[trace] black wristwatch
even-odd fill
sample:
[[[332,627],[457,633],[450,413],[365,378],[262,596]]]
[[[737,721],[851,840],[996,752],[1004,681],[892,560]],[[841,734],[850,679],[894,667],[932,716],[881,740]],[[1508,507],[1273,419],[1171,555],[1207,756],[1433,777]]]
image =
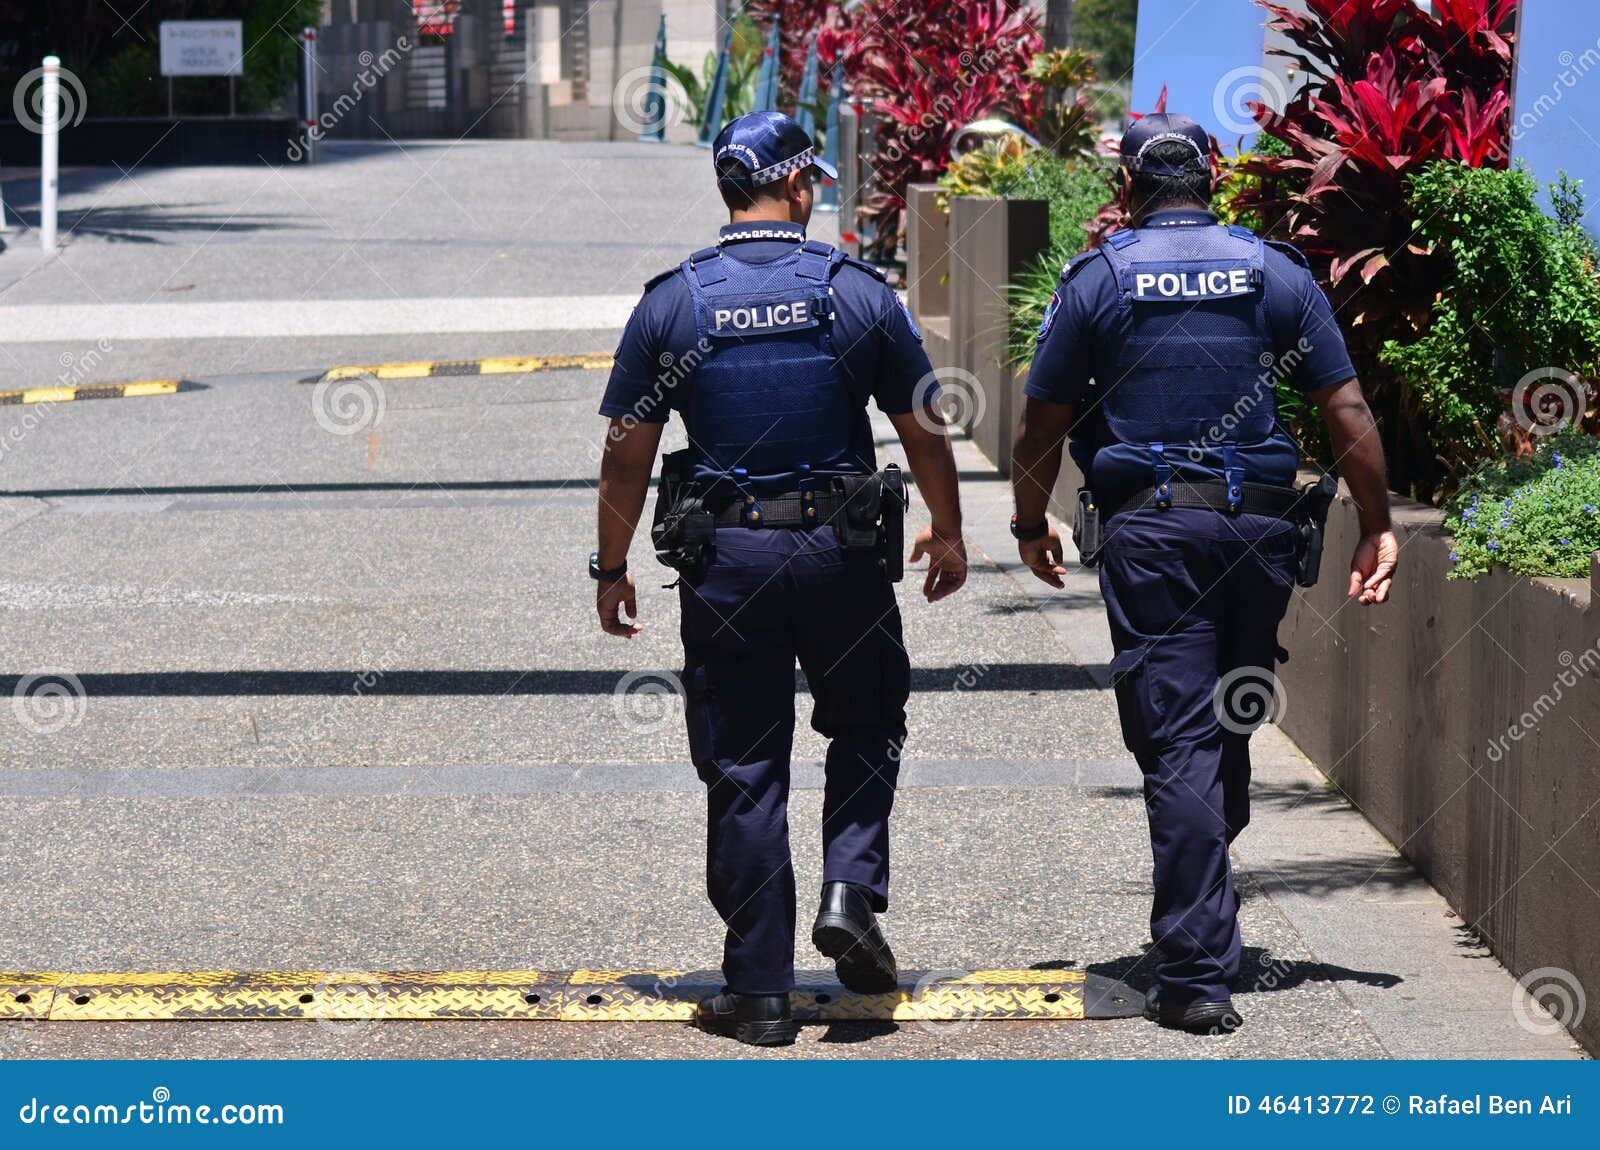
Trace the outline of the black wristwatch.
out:
[[[1047,518],[1035,527],[1027,528],[1019,527],[1017,516],[1013,514],[1010,521],[1010,531],[1015,539],[1021,542],[1028,542],[1042,538],[1048,534],[1051,529]]]
[[[597,581],[612,582],[622,579],[628,573],[628,565],[626,559],[616,568],[609,570],[602,569],[599,564],[599,551],[590,553],[588,564],[588,570],[591,578]]]

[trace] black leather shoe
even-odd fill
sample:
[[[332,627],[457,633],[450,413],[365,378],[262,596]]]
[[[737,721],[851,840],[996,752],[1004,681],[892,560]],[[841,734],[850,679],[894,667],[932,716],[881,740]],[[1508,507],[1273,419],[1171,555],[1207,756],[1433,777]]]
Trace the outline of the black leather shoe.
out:
[[[823,886],[820,910],[812,934],[813,943],[823,955],[834,960],[837,976],[845,987],[858,994],[879,994],[893,990],[899,984],[895,959],[877,924],[869,890],[857,884],[830,881]]]
[[[1203,1035],[1223,1035],[1232,1033],[1242,1025],[1242,1017],[1229,999],[1191,1002],[1181,1009],[1169,1008],[1162,1003],[1158,986],[1146,994],[1144,1017],[1165,1027]]]
[[[743,995],[725,992],[705,999],[698,1004],[695,1021],[698,1028],[709,1034],[733,1038],[742,1043],[757,1046],[784,1046],[792,1044],[797,1037],[798,1025],[793,1019],[789,995]]]

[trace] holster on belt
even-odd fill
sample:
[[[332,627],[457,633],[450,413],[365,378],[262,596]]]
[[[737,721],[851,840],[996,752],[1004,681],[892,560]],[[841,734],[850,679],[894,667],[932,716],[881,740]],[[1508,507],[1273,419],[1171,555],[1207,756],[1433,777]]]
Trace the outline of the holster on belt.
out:
[[[898,582],[903,576],[904,513],[908,502],[903,474],[897,465],[890,464],[882,471],[869,476],[835,476],[832,481],[833,488],[845,499],[844,512],[834,520],[835,533],[843,550],[876,552],[880,567],[890,582]]]
[[[1073,524],[1072,537],[1081,564],[1086,568],[1093,568],[1099,563],[1101,550],[1104,541],[1103,520],[1100,509],[1091,490],[1086,487],[1079,490],[1076,513]]]
[[[1299,522],[1300,554],[1296,577],[1298,585],[1305,588],[1315,587],[1318,583],[1324,548],[1326,522],[1333,502],[1338,494],[1338,475],[1326,471],[1319,480],[1301,487],[1305,517]]]
[[[651,532],[657,561],[693,579],[704,572],[714,554],[716,525],[714,514],[705,508],[704,495],[689,479],[690,451],[686,449],[664,455]]]

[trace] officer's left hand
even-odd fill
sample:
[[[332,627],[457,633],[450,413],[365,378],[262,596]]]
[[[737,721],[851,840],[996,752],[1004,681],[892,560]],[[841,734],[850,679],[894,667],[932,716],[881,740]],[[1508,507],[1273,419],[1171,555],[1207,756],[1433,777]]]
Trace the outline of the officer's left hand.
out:
[[[631,639],[645,628],[637,622],[626,622],[620,617],[624,610],[629,620],[637,620],[637,608],[633,576],[630,572],[617,580],[608,581],[602,580],[597,583],[597,609],[602,629],[610,635]]]
[[[909,562],[915,563],[925,555],[930,559],[923,590],[928,603],[936,602],[956,592],[966,581],[968,564],[964,541],[959,537],[948,537],[935,532],[931,525],[922,529],[916,537]]]
[[[1068,573],[1063,564],[1064,553],[1062,540],[1053,526],[1046,534],[1038,538],[1018,542],[1019,556],[1037,578],[1058,589],[1064,588],[1063,577]]]

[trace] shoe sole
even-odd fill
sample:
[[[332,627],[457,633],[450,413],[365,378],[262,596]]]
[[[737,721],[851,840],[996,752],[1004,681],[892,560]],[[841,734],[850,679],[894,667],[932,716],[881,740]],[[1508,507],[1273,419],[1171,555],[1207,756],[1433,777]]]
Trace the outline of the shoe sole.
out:
[[[764,1047],[771,1047],[792,1045],[797,1039],[799,1027],[797,1022],[790,1020],[759,1022],[735,1022],[728,1024],[696,1018],[696,1025],[703,1032],[717,1037],[732,1038],[743,1044]]]
[[[819,919],[813,931],[812,941],[821,954],[835,961],[836,974],[847,989],[859,994],[882,994],[895,989],[898,984],[897,972],[883,963],[872,945],[846,921],[831,915]]]
[[[1210,1021],[1185,1024],[1181,1019],[1163,1018],[1158,1012],[1145,1008],[1144,1018],[1163,1027],[1202,1036],[1225,1036],[1233,1033],[1243,1025],[1242,1016],[1236,1012],[1229,1012]]]

